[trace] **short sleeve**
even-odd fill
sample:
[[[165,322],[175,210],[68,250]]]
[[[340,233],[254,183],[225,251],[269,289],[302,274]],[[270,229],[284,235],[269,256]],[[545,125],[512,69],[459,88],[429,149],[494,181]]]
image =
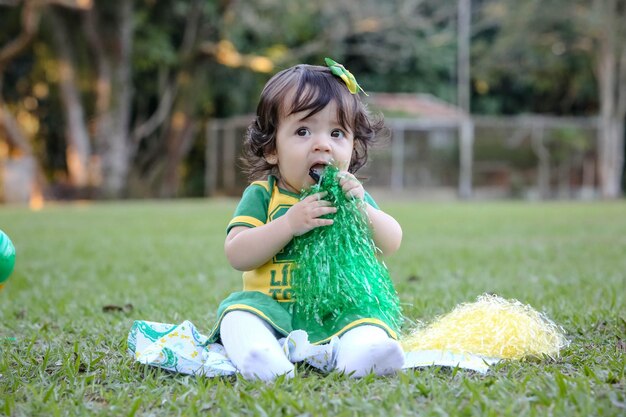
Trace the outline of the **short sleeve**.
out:
[[[244,191],[241,199],[236,209],[232,219],[227,226],[227,233],[234,227],[238,226],[251,227],[257,227],[266,223],[268,214],[267,212],[270,198],[269,189],[267,182],[255,182],[248,186]]]
[[[373,207],[377,209],[379,209],[378,205],[367,191],[365,191],[364,200],[365,202],[369,204]]]

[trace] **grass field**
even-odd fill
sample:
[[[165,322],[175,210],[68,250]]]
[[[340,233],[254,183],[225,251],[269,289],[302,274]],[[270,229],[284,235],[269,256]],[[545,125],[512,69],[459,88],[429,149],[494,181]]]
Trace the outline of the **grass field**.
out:
[[[0,227],[11,236],[18,252],[16,270],[0,294],[0,413],[12,416],[96,415],[137,416],[249,415],[374,416],[423,415],[496,416],[553,416],[626,415],[626,203],[442,203],[380,202],[405,228],[402,250],[386,260],[409,318],[428,320],[486,292],[520,300],[542,311],[564,327],[571,342],[559,358],[500,363],[485,376],[468,371],[434,368],[410,371],[391,378],[367,377],[356,381],[335,373],[325,377],[301,365],[297,378],[266,385],[234,377],[214,379],[177,375],[136,364],[126,353],[126,337],[134,319],[176,323],[188,319],[206,333],[214,320],[216,305],[230,292],[241,288],[240,274],[229,267],[222,250],[225,226],[236,204],[235,200],[166,202],[142,202],[47,206],[41,213],[0,206]]]

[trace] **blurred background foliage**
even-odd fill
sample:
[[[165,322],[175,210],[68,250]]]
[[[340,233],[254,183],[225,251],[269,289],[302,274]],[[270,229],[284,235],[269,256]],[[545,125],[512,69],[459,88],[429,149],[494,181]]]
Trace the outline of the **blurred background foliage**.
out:
[[[297,63],[320,64],[327,55],[347,65],[368,92],[428,93],[453,104],[457,98],[457,1],[428,0],[318,0],[264,0],[248,1],[226,0],[0,0],[0,127],[0,159],[9,161],[26,156],[34,162],[36,177],[44,193],[53,198],[91,198],[200,196],[204,191],[206,125],[212,119],[253,113],[261,88],[273,73]],[[622,0],[473,0],[471,22],[471,113],[496,116],[529,113],[575,116],[596,116],[602,111],[602,68],[607,36],[613,38],[617,82],[626,85],[626,37],[623,22],[626,7]],[[618,95],[616,105],[609,113],[623,126],[625,99]],[[575,135],[562,130],[551,142],[576,143]]]

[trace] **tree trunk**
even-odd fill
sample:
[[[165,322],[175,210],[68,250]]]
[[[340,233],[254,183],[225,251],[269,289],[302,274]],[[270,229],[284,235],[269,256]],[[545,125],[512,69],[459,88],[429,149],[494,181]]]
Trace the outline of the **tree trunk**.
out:
[[[29,46],[37,32],[41,15],[41,9],[43,5],[41,2],[33,1],[25,1],[21,12],[22,30],[20,34],[14,39],[9,42],[0,49],[0,73],[2,73],[7,64],[14,58],[20,54]]]
[[[5,177],[8,173],[7,165],[14,165],[31,168],[25,170],[29,173],[25,179],[23,174],[15,183],[26,192],[28,200],[42,202],[43,189],[45,184],[45,178],[41,173],[41,167],[39,161],[34,156],[29,140],[3,99],[3,91],[4,71],[8,64],[17,56],[24,52],[31,43],[38,30],[42,5],[36,2],[26,1],[23,6],[21,12],[22,29],[19,35],[0,48],[0,132],[7,142],[9,151],[9,159],[8,164],[2,164],[0,175],[1,182],[10,181]],[[3,195],[5,199],[12,200],[11,196]],[[7,184],[3,184],[6,193]],[[40,208],[37,204],[32,208]],[[18,183],[23,180],[25,184]]]
[[[200,24],[202,20],[201,1],[193,0],[187,16],[185,31],[179,54],[183,67],[176,78],[176,90],[180,93],[175,102],[164,134],[166,146],[165,165],[159,193],[160,197],[172,198],[178,196],[181,180],[181,164],[188,152],[196,136],[198,123],[195,113],[197,102],[197,86],[203,82],[206,70],[196,62],[196,55]]]
[[[44,1],[40,0],[24,0],[21,11],[21,33],[15,38],[0,48],[0,128],[5,132],[9,146],[14,148],[13,153],[27,161],[31,161],[34,165],[30,199],[31,199],[31,207],[35,209],[40,208],[43,203],[43,191],[46,181],[39,162],[32,154],[32,148],[17,122],[2,99],[3,72],[6,66],[17,56],[24,52],[31,43],[38,31],[42,12],[49,4],[57,4],[61,6],[77,9],[84,9],[92,6],[91,1],[81,1],[77,2],[57,0]],[[80,158],[76,156],[84,151],[77,144],[68,157],[68,166],[80,165]],[[83,177],[81,173],[77,182],[82,183]],[[61,71],[61,77],[68,74]],[[16,6],[21,2],[15,2]],[[74,161],[79,161],[75,165]],[[71,118],[74,120],[76,115]],[[80,142],[80,138],[76,141]]]
[[[53,40],[57,52],[59,71],[59,84],[66,124],[65,130],[66,134],[66,160],[70,182],[73,186],[82,187],[89,185],[88,167],[91,153],[91,144],[85,120],[85,113],[77,85],[77,78],[74,66],[75,60],[65,23],[57,11],[50,11],[49,18],[52,26]]]
[[[622,82],[626,68],[620,68],[621,55],[624,47],[617,40],[618,27],[623,23],[619,14],[616,0],[609,0],[601,4],[605,17],[599,39],[599,55],[597,63],[597,71],[599,84],[600,106],[600,118],[598,150],[600,189],[603,198],[618,198],[621,194],[621,179],[624,161],[624,114],[621,103],[625,99],[621,97],[626,92]]]
[[[125,189],[129,170],[129,166],[132,160],[129,132],[132,90],[131,77],[131,66],[132,34],[133,30],[132,17],[133,10],[131,1],[118,1],[115,5],[115,25],[113,45],[106,49],[109,69],[100,72],[99,82],[104,82],[102,94],[107,90],[110,96],[101,99],[109,102],[107,107],[102,109],[97,121],[97,144],[102,176],[102,190],[103,196],[110,198],[120,197]],[[105,79],[110,73],[110,79]]]
[[[10,147],[16,150],[12,153],[28,156],[32,154],[32,149],[28,140],[19,125],[19,124],[9,110],[7,105],[3,102],[0,96],[0,132],[4,132],[4,135]]]
[[[197,65],[192,75],[184,72],[179,73],[176,89],[180,92],[172,109],[168,123],[164,131],[164,138],[166,149],[164,169],[158,196],[166,198],[176,197],[179,192],[181,177],[180,165],[187,154],[196,137],[198,122],[195,118],[195,110],[196,102],[195,97],[196,87],[203,78],[204,69]]]
[[[4,71],[8,64],[16,57],[25,51],[32,41],[37,32],[41,15],[41,4],[30,1],[26,1],[23,6],[21,12],[21,32],[18,36],[7,43],[0,48],[0,130],[4,131],[6,139],[10,147],[17,149],[20,154],[25,155],[32,155],[32,150],[30,144],[3,99],[3,87]]]

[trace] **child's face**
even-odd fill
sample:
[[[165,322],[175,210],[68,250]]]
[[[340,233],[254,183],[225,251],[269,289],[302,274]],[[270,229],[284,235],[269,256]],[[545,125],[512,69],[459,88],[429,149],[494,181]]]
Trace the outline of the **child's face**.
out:
[[[337,106],[333,100],[326,107],[317,113],[307,118],[308,111],[301,112],[281,117],[278,126],[276,138],[276,150],[271,154],[266,155],[266,159],[270,164],[277,165],[280,173],[279,185],[286,190],[298,193],[303,189],[313,185],[314,181],[309,175],[310,169],[314,167],[321,168],[332,161],[337,164],[340,169],[346,170],[349,165],[354,145],[353,132],[343,128],[339,123],[337,115]]]

